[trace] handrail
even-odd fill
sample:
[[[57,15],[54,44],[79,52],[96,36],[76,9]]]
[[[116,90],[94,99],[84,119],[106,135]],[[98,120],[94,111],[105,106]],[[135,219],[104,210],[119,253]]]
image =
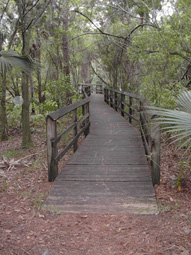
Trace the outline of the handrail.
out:
[[[58,174],[58,163],[60,159],[64,156],[69,149],[73,146],[74,153],[78,147],[78,140],[80,136],[84,133],[85,136],[87,136],[89,132],[90,126],[90,121],[89,104],[90,100],[89,96],[91,95],[91,90],[90,86],[86,86],[82,91],[84,99],[83,99],[49,114],[46,119],[47,133],[47,149],[48,171],[48,179],[50,182],[55,180]],[[73,121],[71,125],[63,130],[59,135],[57,132],[57,121],[63,117],[67,114],[73,112]],[[58,144],[64,136],[65,136],[73,130],[73,137],[64,149],[58,154]],[[82,117],[79,119],[78,112],[78,108],[82,108]]]
[[[104,89],[105,85],[101,84],[88,84],[82,83],[77,85],[82,88],[83,90],[83,88],[88,86],[89,88],[90,86],[91,93],[102,94],[104,93]]]
[[[151,167],[151,175],[153,184],[160,184],[160,133],[159,124],[155,120],[153,115],[148,112],[146,107],[150,105],[147,100],[137,95],[131,93],[120,91],[106,87],[104,89],[104,101],[113,108],[117,111],[121,113],[121,116],[125,117],[127,116],[129,120],[129,124],[135,121],[136,125],[138,124],[141,134],[146,155]]]

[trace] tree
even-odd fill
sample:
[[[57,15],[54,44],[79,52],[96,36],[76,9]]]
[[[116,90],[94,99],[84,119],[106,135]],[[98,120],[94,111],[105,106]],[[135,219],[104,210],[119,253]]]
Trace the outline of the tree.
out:
[[[191,91],[187,91],[180,94],[176,102],[178,110],[167,109],[158,107],[151,107],[149,108],[151,112],[157,116],[156,121],[157,121],[162,125],[162,129],[166,131],[167,132],[174,133],[176,133],[170,137],[175,140],[172,141],[175,142],[179,142],[180,144],[179,149],[183,147],[186,147],[185,154],[191,147],[191,95]]]
[[[0,70],[1,78],[0,76],[1,84],[1,132],[1,140],[3,140],[7,139],[7,134],[6,130],[7,126],[6,107],[6,74],[10,72],[12,67],[19,67],[19,68],[27,73],[30,73],[32,69],[32,62],[30,58],[26,56],[22,56],[20,55],[16,52],[11,50],[7,51],[0,50]]]

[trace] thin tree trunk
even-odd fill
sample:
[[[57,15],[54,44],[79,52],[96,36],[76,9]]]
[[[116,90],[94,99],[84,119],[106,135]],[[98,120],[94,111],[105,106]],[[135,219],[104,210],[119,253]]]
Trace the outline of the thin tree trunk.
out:
[[[6,140],[8,139],[7,130],[7,123],[6,106],[6,74],[3,75],[5,76],[1,76],[1,107],[0,114],[1,126],[0,124],[1,130],[1,141]]]
[[[70,82],[70,72],[69,59],[69,55],[68,38],[68,29],[69,11],[69,0],[66,0],[63,7],[63,35],[62,39],[63,47],[63,63],[64,61],[63,67],[65,76],[67,80],[67,82]],[[65,96],[66,104],[68,105],[72,103],[72,101],[71,96],[73,96],[69,93],[67,91]]]
[[[69,2],[70,1],[66,0],[63,7],[63,35],[62,39],[63,45],[63,53],[64,69],[64,74],[69,77],[70,75],[69,60],[69,56],[68,39],[68,34],[67,36],[68,30],[68,26],[69,10]]]
[[[38,88],[38,93],[39,103],[42,103],[43,102],[42,95],[42,84],[41,73],[41,69],[40,69],[38,70],[37,71]],[[41,47],[40,32],[38,28],[37,29],[37,39],[36,43],[37,47],[36,58],[40,64],[41,60]]]
[[[31,136],[30,123],[30,116],[29,112],[30,102],[30,95],[29,80],[29,76],[25,73],[23,73],[22,76],[22,97],[24,101],[22,107],[22,147],[26,148],[31,146],[32,144]],[[24,31],[23,32],[22,34],[23,42],[22,54],[25,55],[28,53],[29,53],[29,43],[30,35],[28,32]]]
[[[1,104],[0,113],[0,129],[1,129],[0,133],[0,137],[1,141],[6,140],[8,139],[7,130],[7,122],[6,105],[6,72],[5,74],[0,76],[0,89],[1,87],[0,96],[0,106]],[[0,52],[2,49],[4,39],[3,34],[0,34]]]

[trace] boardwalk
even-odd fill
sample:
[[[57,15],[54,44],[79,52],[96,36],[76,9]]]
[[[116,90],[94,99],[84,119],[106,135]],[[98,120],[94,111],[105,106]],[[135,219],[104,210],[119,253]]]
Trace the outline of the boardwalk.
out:
[[[103,95],[92,95],[90,107],[91,119],[91,126],[90,133],[80,146],[67,165],[56,179],[48,198],[45,204],[58,208],[64,212],[88,212],[111,213],[133,212],[136,213],[155,213],[157,209],[155,197],[147,162],[145,157],[144,150],[139,132],[123,118],[103,101]]]

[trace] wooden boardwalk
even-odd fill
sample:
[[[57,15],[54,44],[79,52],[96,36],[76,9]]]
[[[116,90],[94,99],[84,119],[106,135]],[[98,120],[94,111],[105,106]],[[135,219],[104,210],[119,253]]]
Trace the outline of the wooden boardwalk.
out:
[[[139,131],[130,124],[122,117],[105,103],[103,99],[103,95],[92,95],[90,107],[91,121],[90,133],[85,139],[71,159],[56,179],[46,202],[46,206],[57,208],[64,212],[120,213],[124,212],[145,213],[157,213],[157,208],[155,196],[141,138]]]

